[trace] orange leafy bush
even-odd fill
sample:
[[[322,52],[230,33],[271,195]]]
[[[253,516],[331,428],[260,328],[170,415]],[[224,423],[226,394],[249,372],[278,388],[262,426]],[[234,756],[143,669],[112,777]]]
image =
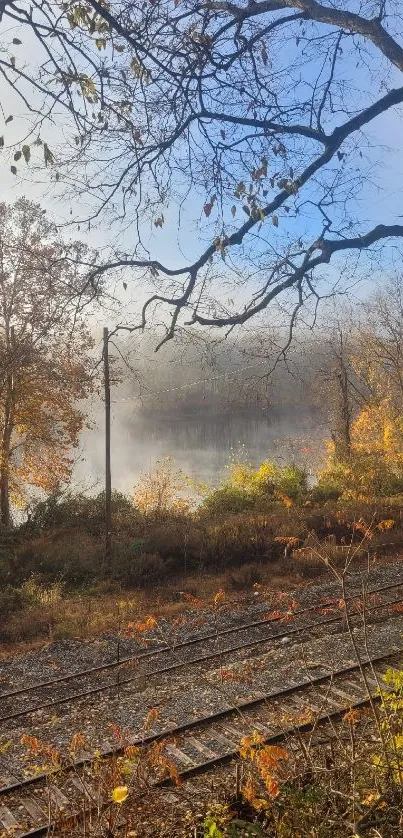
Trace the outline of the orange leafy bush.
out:
[[[279,776],[283,762],[289,760],[289,755],[286,750],[278,746],[265,744],[263,736],[256,731],[253,731],[252,735],[242,739],[240,745],[240,754],[243,759],[247,760],[256,768],[261,779],[270,798],[276,797],[279,792]],[[247,799],[257,808],[261,808],[261,799],[254,796],[252,800],[249,795]],[[250,794],[250,790],[253,786],[247,789],[247,794]]]

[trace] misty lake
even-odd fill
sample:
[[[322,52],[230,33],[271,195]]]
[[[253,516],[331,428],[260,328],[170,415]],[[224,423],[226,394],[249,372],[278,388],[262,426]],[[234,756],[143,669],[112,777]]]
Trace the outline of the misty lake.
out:
[[[243,414],[223,413],[212,415],[197,415],[193,412],[176,414],[158,413],[144,415],[127,410],[112,415],[112,479],[114,488],[129,493],[142,472],[152,469],[157,460],[170,455],[184,472],[199,482],[217,485],[225,474],[225,469],[231,460],[246,461],[256,466],[265,459],[272,458],[281,463],[294,460],[305,465],[310,472],[314,471],[321,448],[324,431],[316,417],[304,411],[302,406],[288,415],[265,417],[250,416],[246,410]],[[91,430],[85,431],[82,438],[82,460],[76,465],[75,478],[77,484],[102,487],[104,464],[104,446],[102,415]]]

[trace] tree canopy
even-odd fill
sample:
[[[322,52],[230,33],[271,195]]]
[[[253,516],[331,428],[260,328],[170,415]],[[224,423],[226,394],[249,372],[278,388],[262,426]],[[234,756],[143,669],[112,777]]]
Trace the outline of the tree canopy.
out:
[[[391,112],[398,114],[403,101],[403,17],[399,0],[346,0],[328,5],[312,0],[249,0],[248,4],[213,0],[146,0],[142,3],[85,1],[50,5],[35,3],[28,9],[4,2],[2,25],[17,24],[40,41],[43,58],[39,58],[37,75],[31,78],[18,56],[20,35],[10,56],[0,61],[2,75],[36,114],[34,135],[51,174],[88,200],[84,220],[95,221],[105,212],[120,220],[126,235],[91,272],[92,281],[112,268],[128,269],[132,276],[156,287],[145,302],[140,322],[129,328],[144,328],[152,311],[163,307],[168,340],[182,322],[229,328],[246,322],[278,301],[286,307],[291,328],[304,301],[334,291],[349,259],[348,274],[363,253],[362,270],[369,270],[380,249],[395,247],[403,236],[399,215],[388,202],[375,206],[379,187],[391,188],[374,151],[377,129],[386,138]],[[63,108],[69,116],[70,132],[61,148],[52,150],[44,137],[44,113],[55,119]],[[27,140],[16,149],[13,166],[30,163],[32,142]],[[167,259],[160,259],[159,237],[167,232],[169,243]]]
[[[81,316],[92,299],[80,263],[89,252],[80,242],[65,243],[37,204],[21,199],[13,205],[0,204],[0,502],[1,524],[10,524],[10,499],[15,505],[25,502],[27,488],[33,486],[46,491],[53,491],[70,475],[73,463],[72,452],[85,421],[85,414],[79,403],[89,395],[93,384],[90,353],[92,337]]]

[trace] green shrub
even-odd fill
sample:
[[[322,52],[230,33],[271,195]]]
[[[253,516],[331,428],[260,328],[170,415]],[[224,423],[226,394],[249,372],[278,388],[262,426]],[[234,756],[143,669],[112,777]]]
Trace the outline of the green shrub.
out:
[[[256,471],[250,466],[242,464],[236,464],[231,467],[229,479],[220,488],[213,491],[206,497],[201,505],[201,511],[209,515],[237,514],[253,509],[259,510],[272,507],[274,502],[282,502],[283,496],[295,502],[302,501],[307,493],[307,478],[304,470],[293,463],[285,466],[280,466],[269,461],[264,461]]]
[[[42,537],[29,541],[18,550],[18,584],[22,584],[27,579],[34,575],[41,581],[56,582],[60,580],[70,587],[78,587],[88,584],[101,575],[103,551],[103,544],[101,540],[95,540],[85,533],[73,530],[63,530],[50,535],[46,538]]]
[[[275,490],[282,492],[296,502],[301,501],[307,492],[307,476],[305,470],[292,463],[282,467],[276,467],[274,479],[274,484]]]
[[[325,481],[319,483],[310,490],[309,495],[309,499],[316,503],[325,503],[339,500],[341,496],[342,492],[341,488],[331,484],[331,481],[328,485]]]
[[[151,586],[160,582],[167,576],[167,565],[158,553],[144,552],[142,543],[139,540],[131,543],[122,543],[115,546],[113,550],[113,575],[124,587],[146,587]]]
[[[8,585],[0,590],[0,613],[3,620],[12,614],[22,609],[24,605],[24,597],[22,591],[10,585]]]
[[[45,530],[63,527],[73,527],[82,529],[91,534],[98,535],[104,533],[105,521],[105,493],[101,492],[97,496],[89,497],[79,493],[54,494],[37,504],[29,522],[24,526],[26,530],[37,534]],[[139,517],[131,500],[122,493],[115,490],[112,493],[112,515],[114,528],[120,531],[130,529],[138,523]]]
[[[255,499],[254,495],[237,486],[226,484],[221,488],[214,490],[206,497],[201,505],[200,510],[208,515],[214,515],[216,516],[228,514],[237,514],[253,508],[255,504]]]

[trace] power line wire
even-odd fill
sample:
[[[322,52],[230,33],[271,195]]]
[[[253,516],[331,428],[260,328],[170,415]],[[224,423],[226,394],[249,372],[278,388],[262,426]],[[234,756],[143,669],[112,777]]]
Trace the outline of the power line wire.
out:
[[[252,364],[242,366],[234,372],[224,372],[197,380],[184,385],[181,385],[157,391],[147,391],[147,395],[151,396],[162,395],[169,392],[173,392],[188,389],[204,383],[209,383],[212,381],[218,380],[222,378],[236,378],[239,373],[258,366],[262,366],[267,364],[267,360],[263,361],[255,362]],[[133,396],[129,397],[124,397],[120,399],[113,400],[114,404],[124,402],[137,401],[139,397]]]

